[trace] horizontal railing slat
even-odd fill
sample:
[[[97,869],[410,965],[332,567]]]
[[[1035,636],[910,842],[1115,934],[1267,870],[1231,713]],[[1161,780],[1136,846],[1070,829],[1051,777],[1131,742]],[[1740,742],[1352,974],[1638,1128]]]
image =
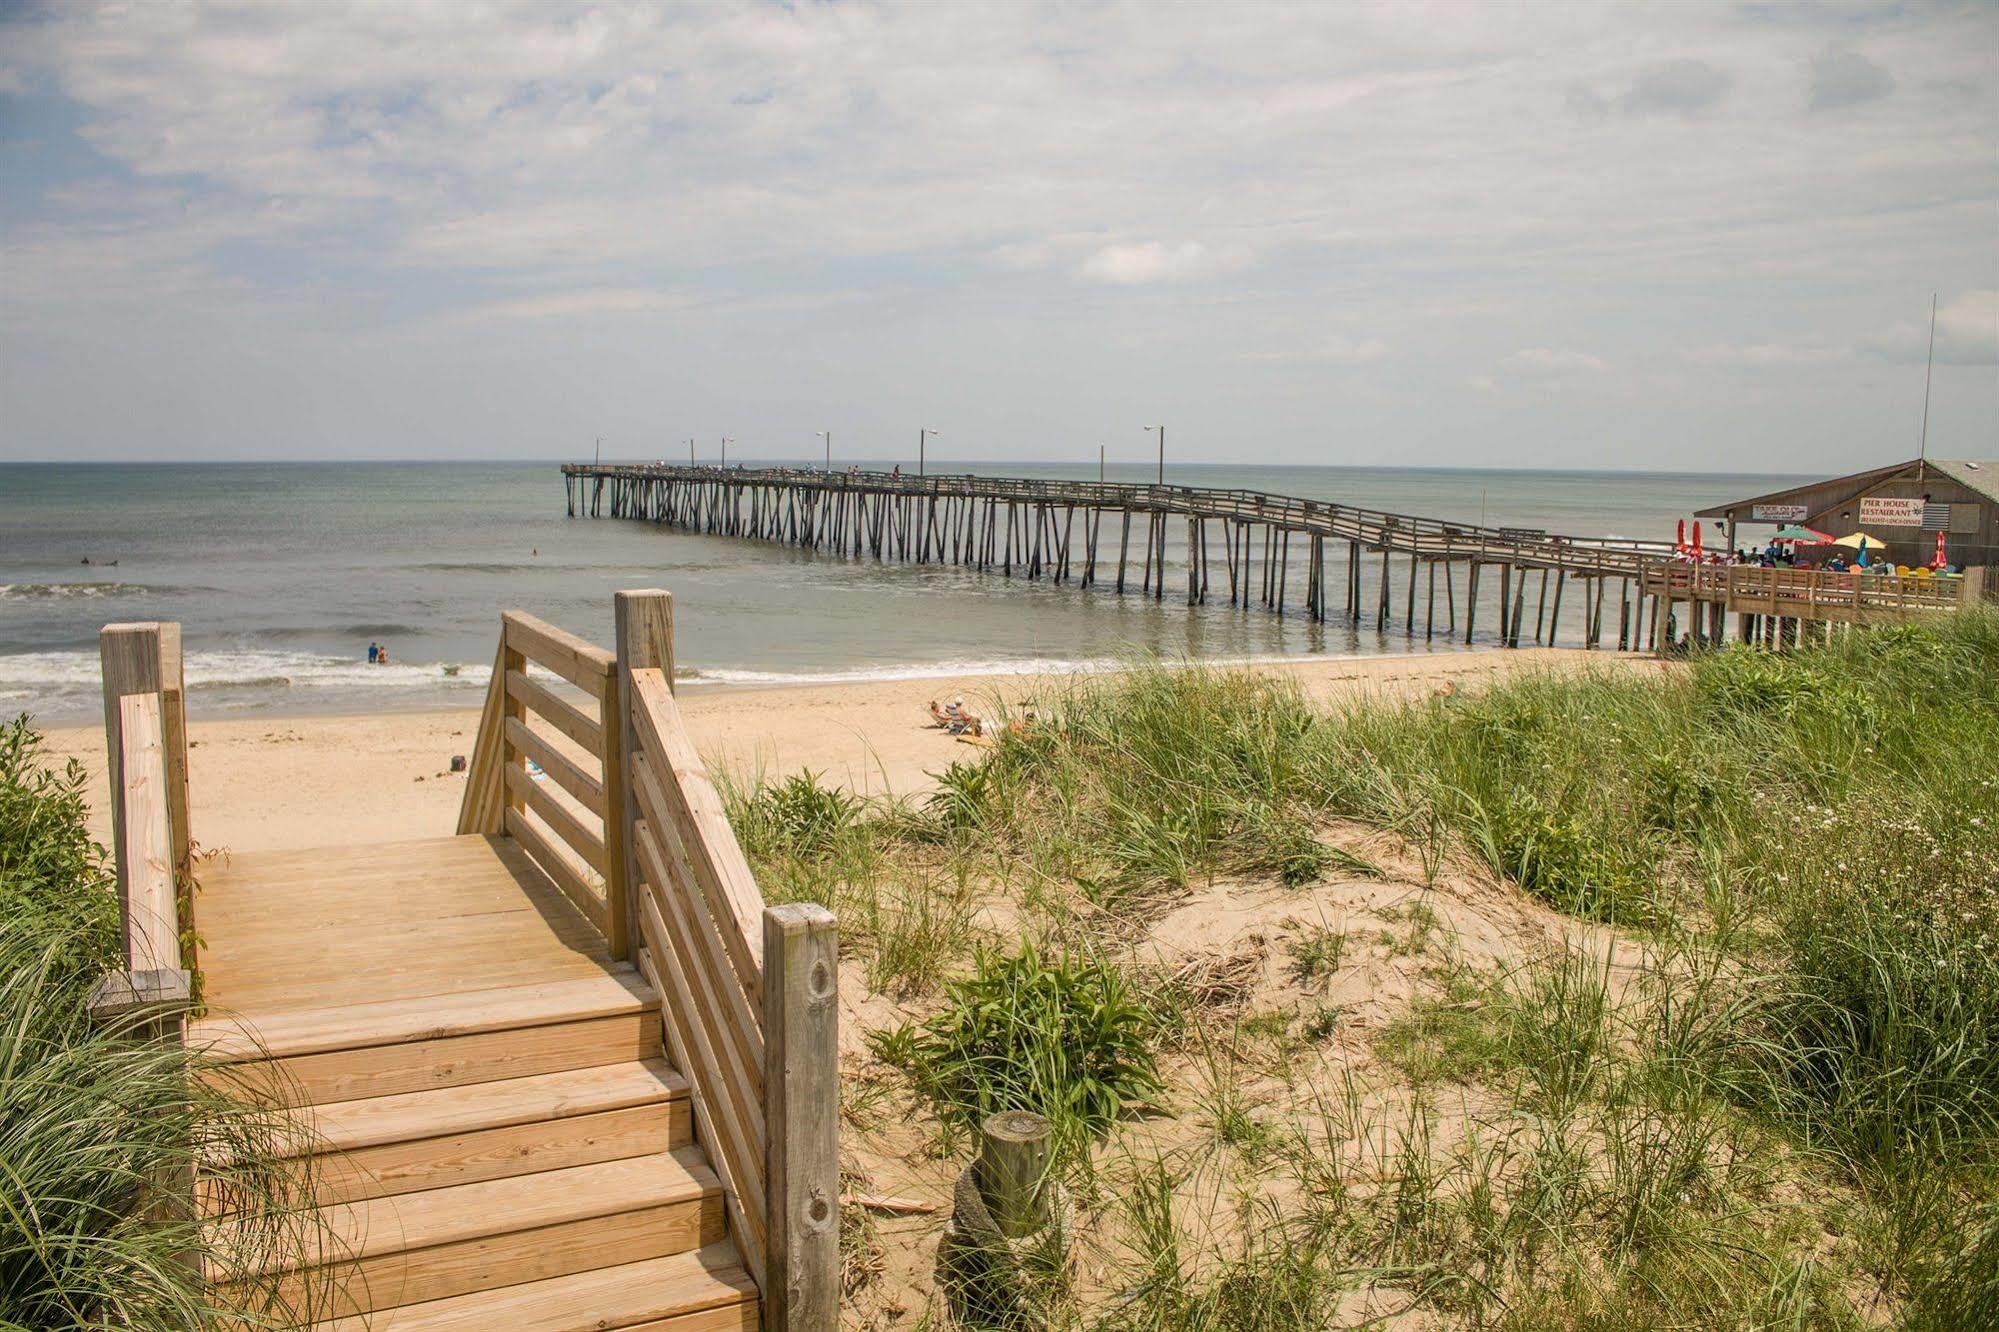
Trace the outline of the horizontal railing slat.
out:
[[[660,671],[642,670],[632,673],[633,721],[645,753],[659,764],[658,785],[669,807],[662,811],[673,823],[695,879],[706,896],[733,964],[749,985],[761,986],[761,929],[762,897],[714,787],[686,732],[675,702]]]
[[[742,1117],[724,1081],[718,1076],[719,1064],[703,1024],[694,1016],[699,1002],[674,943],[668,936],[655,904],[646,901],[640,911],[640,927],[657,964],[665,964],[664,1008],[680,1043],[691,1056],[682,1071],[699,1090],[708,1113],[708,1144],[716,1149],[714,1164],[728,1172],[751,1230],[748,1247],[763,1253],[767,1231],[761,1141]]]
[[[602,723],[523,672],[510,670],[506,674],[505,684],[508,695],[523,706],[539,715],[601,762],[604,749]]]
[[[568,851],[522,811],[509,806],[504,812],[506,832],[525,848],[538,866],[577,907],[601,934],[605,929],[607,913],[604,903]]]
[[[503,616],[504,633],[509,647],[587,692],[597,694],[616,665],[613,655],[577,636],[521,611],[508,611]]]
[[[604,841],[600,833],[588,827],[520,766],[509,766],[504,774],[508,790],[523,801],[532,812],[573,851],[581,861],[600,876],[606,873],[607,856]]]
[[[588,771],[546,738],[535,732],[518,718],[505,718],[506,737],[518,751],[534,761],[559,785],[600,819],[605,816],[605,790],[601,777]]]

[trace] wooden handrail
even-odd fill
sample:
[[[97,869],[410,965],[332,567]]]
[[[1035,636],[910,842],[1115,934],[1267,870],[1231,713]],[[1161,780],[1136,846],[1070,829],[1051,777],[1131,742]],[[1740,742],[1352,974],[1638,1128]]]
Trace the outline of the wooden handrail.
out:
[[[610,955],[622,959],[631,956],[631,923],[628,859],[622,837],[624,820],[610,815],[622,806],[623,751],[618,732],[618,685],[615,655],[523,611],[503,612],[499,644],[475,742],[457,828],[459,834],[512,835],[605,938]],[[528,673],[532,664],[582,692],[596,705],[592,710]],[[580,759],[562,750],[553,736],[530,727],[532,717],[583,751]],[[548,776],[547,784],[535,781],[527,770],[530,759]]]
[[[687,731],[672,690],[671,596],[661,590],[618,594],[620,726],[607,719],[605,735],[621,735],[638,963],[662,996],[663,1028],[696,1105],[696,1133],[717,1171],[744,1259],[762,1294],[765,1328],[773,1332],[819,1332],[837,1325],[839,1294],[837,1124],[837,922],[828,910],[809,904],[767,907],[716,789]]]
[[[660,997],[664,1040],[693,1097],[695,1134],[721,1181],[726,1211],[746,1267],[759,1285],[769,1332],[821,1332],[836,1326],[839,1296],[837,1125],[837,923],[830,912],[810,904],[768,907],[674,699],[671,597],[661,590],[619,592],[616,603],[617,651],[611,654],[519,611],[506,612],[460,813],[460,833],[509,834],[603,932],[614,957],[630,957]],[[532,663],[596,699],[595,714],[528,674]],[[524,767],[530,757],[548,774],[548,784],[534,782]],[[551,729],[588,755],[581,760],[557,744]],[[602,896],[589,880],[593,869],[602,875]]]

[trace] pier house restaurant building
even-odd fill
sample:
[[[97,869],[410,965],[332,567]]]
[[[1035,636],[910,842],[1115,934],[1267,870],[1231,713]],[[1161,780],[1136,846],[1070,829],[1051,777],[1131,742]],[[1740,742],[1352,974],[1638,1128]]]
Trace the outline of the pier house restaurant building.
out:
[[[1699,511],[1695,516],[1724,522],[1726,548],[1762,544],[1754,529],[1737,535],[1739,524],[1801,525],[1837,538],[1863,531],[1881,543],[1876,555],[1906,566],[1928,565],[1935,558],[1938,533],[1944,536],[1946,559],[1957,567],[1989,567],[1999,563],[1999,459],[1965,460],[1919,459],[1743,499]]]

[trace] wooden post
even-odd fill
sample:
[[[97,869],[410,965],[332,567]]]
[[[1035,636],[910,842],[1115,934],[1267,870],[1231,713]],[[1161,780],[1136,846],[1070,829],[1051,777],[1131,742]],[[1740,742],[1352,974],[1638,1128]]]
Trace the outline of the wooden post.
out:
[[[764,911],[763,1000],[767,1218],[768,1231],[763,1302],[765,1332],[829,1332],[837,1326],[840,1295],[838,1145],[839,1097],[837,1043],[837,925],[832,913],[814,903],[773,906]]]
[[[162,700],[163,759],[169,847],[177,877],[185,867],[188,846],[184,699],[179,624],[143,622],[105,625],[99,633],[107,752],[107,777],[112,819],[112,845],[122,851],[126,837],[123,806],[124,758],[121,700],[135,694],[167,694],[170,682],[172,698]],[[116,862],[116,879],[122,903],[129,891],[127,868],[121,856]]]
[[[1048,1186],[1052,1175],[1053,1150],[1051,1125],[1044,1117],[1025,1111],[1008,1111],[988,1117],[982,1126],[979,1151],[973,1166],[973,1177],[984,1203],[1001,1233],[1009,1239],[1022,1239],[1041,1232],[1051,1222],[1051,1211]]]
[[[635,956],[640,912],[637,896],[642,877],[631,833],[640,816],[631,775],[631,758],[639,749],[632,713],[631,673],[638,669],[659,669],[673,689],[672,594],[658,589],[618,591],[614,600],[616,666],[605,690],[603,715],[605,803],[606,900],[610,924],[607,941],[614,959]]]

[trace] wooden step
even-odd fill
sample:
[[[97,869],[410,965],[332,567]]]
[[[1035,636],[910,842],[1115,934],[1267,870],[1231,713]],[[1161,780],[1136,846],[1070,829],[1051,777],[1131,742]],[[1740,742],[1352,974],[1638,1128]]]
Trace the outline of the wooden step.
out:
[[[322,1209],[331,1236],[321,1257],[337,1280],[329,1290],[323,1273],[292,1271],[284,1279],[284,1296],[302,1306],[310,1298],[330,1314],[349,1315],[449,1298],[479,1291],[692,1251],[720,1241],[725,1230],[719,1181],[697,1150],[689,1149],[346,1203]]]
[[[606,964],[601,974],[577,979],[396,1000],[286,1011],[260,1012],[247,1020],[227,1013],[196,1021],[188,1027],[188,1042],[216,1059],[242,1061],[289,1057],[638,1013],[656,1006],[656,997],[628,963]]]
[[[316,1153],[314,1186],[320,1202],[352,1201],[656,1153],[686,1145],[692,1139],[687,1084],[664,1060],[654,1059],[427,1091],[325,1104],[296,1111],[303,1125],[297,1148]]]
[[[723,1241],[700,1250],[451,1297],[318,1324],[314,1332],[597,1332],[601,1329],[644,1329],[659,1332],[757,1332],[758,1295],[732,1243]]]

